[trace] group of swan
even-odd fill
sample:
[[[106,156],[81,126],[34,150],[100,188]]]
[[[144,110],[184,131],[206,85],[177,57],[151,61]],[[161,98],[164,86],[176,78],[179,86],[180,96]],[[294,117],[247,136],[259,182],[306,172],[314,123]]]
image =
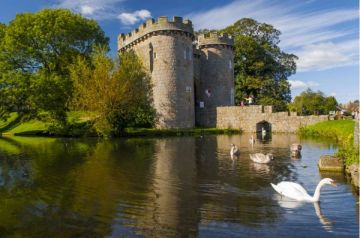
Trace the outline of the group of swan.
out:
[[[283,181],[275,185],[276,184],[270,183],[274,190],[283,196],[293,199],[297,201],[308,202],[318,202],[320,199],[320,192],[321,188],[325,185],[329,185],[336,186],[336,184],[334,180],[330,178],[323,178],[318,184],[316,188],[313,196],[309,195],[305,189],[301,185],[297,183],[287,181]],[[273,158],[273,154],[267,154],[265,155],[261,153],[257,153],[253,154],[250,154],[250,159],[257,163],[269,163]],[[231,158],[240,154],[239,150],[237,146],[231,143],[231,148],[230,152]],[[252,146],[255,142],[253,135],[249,140],[249,141]],[[301,145],[296,144],[297,151],[301,151]],[[295,148],[295,144],[291,146]]]
[[[250,154],[250,159],[255,162],[258,163],[268,163],[273,159],[273,155],[269,153],[269,154],[256,153],[254,154]],[[231,143],[230,154],[230,155],[233,160],[234,156],[238,156],[240,153],[240,152],[237,146]],[[249,142],[252,146],[253,145],[255,144],[255,140],[253,136],[250,137]]]

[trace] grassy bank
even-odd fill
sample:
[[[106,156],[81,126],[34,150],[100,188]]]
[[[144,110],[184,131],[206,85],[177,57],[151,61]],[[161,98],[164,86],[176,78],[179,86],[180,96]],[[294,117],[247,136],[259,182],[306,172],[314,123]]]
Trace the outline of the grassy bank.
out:
[[[54,124],[53,124],[45,118],[41,119],[37,119],[25,120],[16,113],[11,113],[10,117],[5,121],[0,121],[0,133],[4,135],[28,135],[57,136],[81,136],[86,135],[93,132],[90,127],[89,120],[89,113],[85,112],[69,112],[68,115],[67,122],[68,124],[66,128],[61,128],[61,129],[54,127]]]
[[[35,120],[21,121],[16,113],[11,114],[11,117],[6,121],[0,121],[0,134],[11,136],[11,135],[28,136],[57,136],[72,137],[93,136],[97,136],[96,132],[91,127],[91,115],[85,112],[70,112],[68,115],[68,125],[64,128],[56,128],[51,123],[41,120]],[[200,128],[184,129],[165,129],[143,128],[126,128],[123,134],[124,137],[163,136],[175,136],[194,135],[217,134],[238,134],[242,131],[235,129]]]
[[[130,137],[133,136],[174,136],[195,135],[199,135],[220,134],[240,134],[242,130],[234,129],[227,129],[207,128],[203,128],[181,129],[164,129],[144,128],[127,128],[126,130],[125,128],[124,136]]]
[[[339,150],[336,155],[345,159],[345,163],[348,165],[354,163],[359,163],[359,153],[358,149],[354,145],[354,132],[355,122],[351,120],[336,120],[332,121],[327,121],[321,122],[301,128],[298,132],[302,135],[309,136],[325,137],[330,138],[336,140],[339,145]]]

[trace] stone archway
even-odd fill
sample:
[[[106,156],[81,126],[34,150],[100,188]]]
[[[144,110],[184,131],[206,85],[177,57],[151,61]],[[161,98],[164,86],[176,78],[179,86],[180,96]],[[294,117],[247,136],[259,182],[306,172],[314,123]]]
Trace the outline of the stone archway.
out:
[[[259,122],[256,125],[256,131],[257,133],[261,133],[263,128],[264,129],[265,129],[267,133],[271,133],[272,126],[271,123],[270,123],[267,121],[264,120]]]

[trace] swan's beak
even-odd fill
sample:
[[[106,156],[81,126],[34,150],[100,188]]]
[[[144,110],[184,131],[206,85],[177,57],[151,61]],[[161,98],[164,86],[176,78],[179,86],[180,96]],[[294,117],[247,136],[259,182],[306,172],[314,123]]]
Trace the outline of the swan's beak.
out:
[[[337,185],[335,181],[334,180],[331,184],[332,186],[337,187]]]

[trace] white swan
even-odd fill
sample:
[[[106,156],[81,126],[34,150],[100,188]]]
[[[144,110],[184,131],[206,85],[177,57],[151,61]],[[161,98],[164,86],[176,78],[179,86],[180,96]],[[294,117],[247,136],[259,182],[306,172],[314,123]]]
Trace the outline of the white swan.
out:
[[[253,145],[255,144],[255,140],[253,136],[253,134],[249,140],[249,142],[252,146]]]
[[[258,163],[268,163],[273,159],[273,155],[271,154],[270,153],[265,155],[261,153],[256,153],[254,154],[250,154],[250,159],[255,162]]]
[[[237,146],[233,144],[231,144],[230,155],[232,159],[234,156],[238,156],[240,153],[240,152]]]
[[[262,126],[261,134],[262,132],[262,137],[265,137],[266,135],[266,131]]]
[[[325,178],[320,181],[315,190],[314,196],[310,196],[303,187],[299,184],[292,182],[283,181],[275,185],[271,183],[271,186],[280,194],[286,197],[297,200],[297,201],[314,202],[318,202],[320,198],[320,191],[322,187],[326,184],[333,185],[331,186],[336,186],[336,185],[335,181],[329,178]]]
[[[301,157],[301,152],[302,146],[299,144],[293,144],[290,146],[291,156],[294,157]]]

